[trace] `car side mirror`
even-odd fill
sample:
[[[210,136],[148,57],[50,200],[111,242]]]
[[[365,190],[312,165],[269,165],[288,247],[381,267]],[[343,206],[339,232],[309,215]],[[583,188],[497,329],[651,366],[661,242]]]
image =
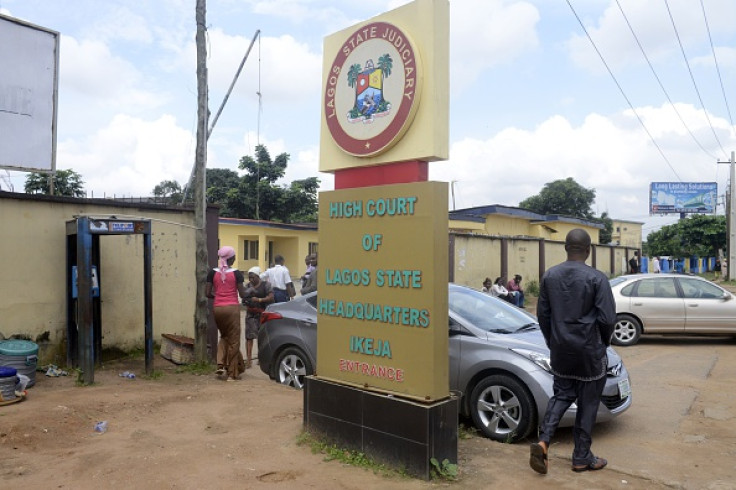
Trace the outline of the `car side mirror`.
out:
[[[451,319],[450,318],[449,325],[449,336],[463,335],[463,330],[461,326],[457,323]]]
[[[722,298],[723,299],[727,301],[733,299],[733,295],[732,294],[728,292],[724,292]]]

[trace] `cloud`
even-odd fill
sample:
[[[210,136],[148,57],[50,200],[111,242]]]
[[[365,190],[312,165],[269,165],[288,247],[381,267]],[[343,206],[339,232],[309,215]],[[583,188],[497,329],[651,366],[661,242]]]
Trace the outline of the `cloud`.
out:
[[[321,53],[313,53],[307,44],[298,42],[289,35],[270,37],[261,35],[260,45],[256,42],[250,53],[239,79],[235,87],[234,94],[256,100],[259,83],[264,97],[277,104],[298,102],[305,99],[305,94],[316,94],[320,91],[322,62]],[[215,94],[225,94],[253,38],[227,34],[218,28],[208,30],[208,66],[209,84],[211,92],[210,98],[219,105],[219,98]],[[195,70],[196,54],[196,46],[193,40],[181,54],[180,64],[192,72]]]
[[[80,139],[68,139],[58,143],[57,169],[73,169],[81,175],[87,192],[94,192],[94,197],[112,196],[148,196],[156,185],[165,180],[175,180],[183,185],[188,179],[194,160],[195,142],[190,132],[178,127],[174,116],[164,115],[154,121],[147,121],[120,114],[112,119],[108,125],[90,136]]]
[[[672,0],[667,4],[660,2],[643,2],[636,0],[619,0],[620,8],[613,0],[596,21],[590,21],[577,12],[581,16],[588,32],[609,66],[615,72],[623,67],[640,66],[646,63],[620,9],[622,9],[650,60],[654,63],[681,59],[682,55],[677,37],[679,37],[689,57],[709,52],[710,48],[705,22],[701,9],[695,9],[689,0]],[[592,73],[601,73],[605,69],[582,29],[578,28],[579,34],[573,34],[566,43],[571,59],[580,67]],[[728,33],[736,13],[736,4],[727,0],[709,3],[706,12],[711,34],[715,36]],[[673,27],[672,18],[677,29],[677,36]]]
[[[95,40],[79,41],[73,37],[62,36],[60,43],[60,88],[65,94],[82,96],[90,102],[113,107],[149,107],[158,105],[156,95],[138,88],[144,78],[141,72],[129,61],[113,54],[105,43]]]
[[[450,55],[453,92],[473,83],[484,70],[513,60],[528,51],[536,48],[539,42],[535,28],[541,16],[535,6],[528,2],[510,2],[506,0],[475,0],[451,2],[450,29],[451,34]]]
[[[85,32],[85,38],[94,39],[104,42],[117,41],[124,41],[148,44],[152,42],[154,37],[149,27],[147,18],[140,14],[132,11],[125,6],[120,6],[112,4],[100,16],[94,23],[89,24]]]
[[[563,115],[549,117],[532,130],[508,128],[485,140],[467,138],[451,144],[450,161],[430,164],[430,179],[455,182],[456,208],[495,204],[517,206],[520,201],[538,193],[546,183],[572,176],[582,186],[596,189],[597,195],[594,211],[598,214],[606,210],[614,218],[644,221],[648,216],[648,188],[652,181],[679,181],[629,110],[609,116],[589,114],[579,126],[573,126]],[[659,144],[666,139],[665,154],[681,179],[695,182],[720,180],[719,185],[724,186],[726,173],[717,169],[715,162],[707,158],[691,143],[675,145],[689,137],[679,121],[673,121],[671,106],[638,108],[637,110]],[[680,106],[682,115],[696,131],[709,131],[702,112],[690,106]],[[711,115],[711,120],[724,127],[726,122]],[[733,148],[736,137],[732,136],[724,142]],[[709,149],[714,152],[718,146],[711,140]]]

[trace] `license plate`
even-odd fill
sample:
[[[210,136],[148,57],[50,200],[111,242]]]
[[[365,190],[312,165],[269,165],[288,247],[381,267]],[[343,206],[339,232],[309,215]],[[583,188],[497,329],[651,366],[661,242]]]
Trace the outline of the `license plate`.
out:
[[[618,386],[621,400],[622,399],[627,398],[631,393],[630,383],[628,378],[626,378],[618,382]]]

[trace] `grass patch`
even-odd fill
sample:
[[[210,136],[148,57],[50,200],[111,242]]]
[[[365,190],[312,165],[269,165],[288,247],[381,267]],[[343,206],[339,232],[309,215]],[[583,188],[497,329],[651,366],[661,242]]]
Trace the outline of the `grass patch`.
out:
[[[471,426],[467,426],[461,423],[458,428],[458,440],[465,440],[470,439],[478,435],[478,431],[475,427]]]
[[[176,373],[187,373],[195,375],[212,375],[216,367],[208,362],[194,362],[196,363],[182,365],[178,366],[175,370]]]
[[[457,479],[458,473],[458,465],[454,463],[451,463],[448,459],[444,459],[441,463],[435,458],[431,458],[430,462],[432,465],[432,474],[433,478],[437,479],[450,480],[452,481]]]
[[[154,369],[152,373],[149,375],[143,375],[142,378],[149,380],[156,380],[160,379],[164,376],[164,372],[160,370],[156,370]]]
[[[536,280],[530,280],[526,285],[524,288],[525,295],[528,295],[539,296],[539,282]]]
[[[341,448],[335,444],[331,444],[323,439],[307,431],[303,431],[297,438],[297,445],[302,446],[309,446],[313,454],[323,454],[325,461],[338,461],[342,463],[370,470],[374,473],[387,477],[411,478],[403,469],[396,469],[375,461],[364,453],[359,451]]]

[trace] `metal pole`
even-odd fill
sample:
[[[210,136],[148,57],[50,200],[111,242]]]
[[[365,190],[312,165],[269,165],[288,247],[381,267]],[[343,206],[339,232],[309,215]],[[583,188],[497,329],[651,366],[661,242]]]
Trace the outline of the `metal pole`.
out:
[[[144,317],[145,325],[144,329],[145,365],[145,371],[148,376],[153,375],[153,330],[152,307],[153,302],[152,297],[152,241],[150,232],[143,235],[144,259]]]
[[[227,92],[217,112],[214,117],[210,127],[207,133],[207,138],[208,140],[218,120],[220,115],[223,110],[236,83],[253,46],[260,33],[260,30],[256,30],[251,42],[242,60]]]
[[[227,102],[236,82],[237,81],[251,50],[253,45],[260,33],[260,30],[257,30],[244,56],[227,93],[224,98],[216,114],[212,123],[207,132],[207,140],[209,139],[217,121]],[[190,176],[182,192],[182,203],[185,201],[190,189],[194,184],[196,169],[196,163],[191,172],[190,171]],[[259,101],[261,95],[259,90]]]
[[[730,161],[730,202],[729,225],[729,239],[728,243],[729,251],[729,256],[727,266],[728,280],[736,280],[736,199],[736,165],[735,156],[736,152],[732,151]]]

